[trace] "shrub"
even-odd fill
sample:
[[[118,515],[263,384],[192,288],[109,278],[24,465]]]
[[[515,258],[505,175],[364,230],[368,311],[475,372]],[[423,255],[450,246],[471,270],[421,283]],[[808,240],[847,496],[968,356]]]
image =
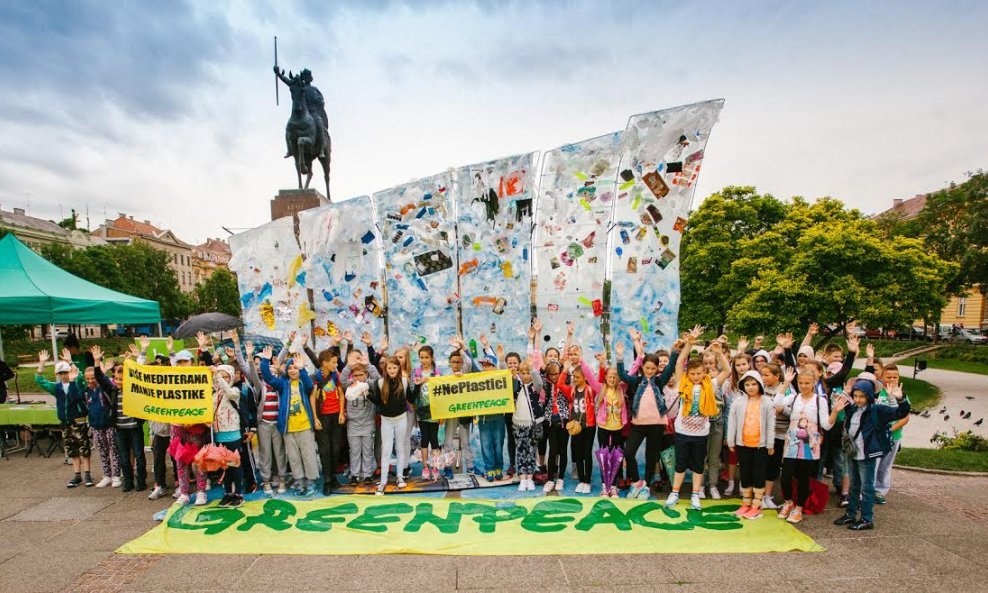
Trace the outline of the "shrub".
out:
[[[946,433],[938,432],[931,438],[931,442],[937,444],[940,449],[947,450],[959,450],[977,452],[988,452],[988,439],[979,435],[975,434],[971,431],[966,431],[958,433],[955,429],[954,436],[947,436]]]

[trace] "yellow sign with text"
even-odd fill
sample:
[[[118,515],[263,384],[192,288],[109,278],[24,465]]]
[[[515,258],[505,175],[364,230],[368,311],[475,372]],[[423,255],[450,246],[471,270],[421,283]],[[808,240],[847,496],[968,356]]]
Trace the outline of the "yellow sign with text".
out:
[[[128,416],[172,424],[200,424],[213,422],[213,401],[212,374],[208,368],[200,366],[184,367],[174,367],[141,365],[128,359],[124,364],[123,397],[123,413]]]
[[[466,375],[433,377],[425,383],[428,390],[432,418],[438,420],[459,417],[510,413],[514,413],[513,382],[510,370],[497,370]]]
[[[669,509],[657,500],[555,497],[511,500],[444,499],[401,496],[385,497],[351,495],[302,500],[275,498],[254,500],[237,507],[172,505],[161,524],[116,551],[127,554],[420,554],[477,555],[750,553],[824,550],[811,539],[786,521],[769,520],[747,521],[734,515],[738,502],[704,501],[703,511],[684,508]]]

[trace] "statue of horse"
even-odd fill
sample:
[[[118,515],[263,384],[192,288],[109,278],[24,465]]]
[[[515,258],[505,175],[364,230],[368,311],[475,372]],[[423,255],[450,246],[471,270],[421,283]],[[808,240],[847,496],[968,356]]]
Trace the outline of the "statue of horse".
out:
[[[294,77],[289,73],[287,79],[293,83],[288,84],[292,99],[292,113],[286,125],[285,131],[289,154],[294,159],[299,189],[308,189],[313,175],[313,161],[318,159],[322,165],[326,190],[326,197],[330,198],[329,186],[331,143],[325,124],[318,115],[313,115],[308,108],[306,97],[306,85],[294,83],[300,77]],[[306,177],[303,185],[302,177],[304,173]]]

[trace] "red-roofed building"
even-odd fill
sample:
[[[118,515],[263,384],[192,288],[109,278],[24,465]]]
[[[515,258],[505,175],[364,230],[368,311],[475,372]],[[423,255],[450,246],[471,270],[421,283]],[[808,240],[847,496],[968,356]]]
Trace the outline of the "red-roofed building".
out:
[[[176,272],[180,289],[184,292],[192,292],[196,285],[193,268],[193,247],[177,238],[172,231],[154,226],[147,220],[141,221],[120,212],[118,218],[113,220],[106,220],[94,234],[111,243],[124,243],[128,244],[136,240],[144,241],[153,247],[169,254],[171,260],[170,267]]]
[[[208,238],[206,242],[193,248],[193,264],[195,284],[198,284],[211,276],[214,271],[220,268],[229,270],[228,266],[231,256],[231,249],[227,243],[221,239]]]
[[[874,218],[894,217],[902,221],[907,221],[916,218],[925,206],[928,194],[918,194],[912,198],[906,199],[897,198],[893,200],[893,206],[889,209],[875,215]]]

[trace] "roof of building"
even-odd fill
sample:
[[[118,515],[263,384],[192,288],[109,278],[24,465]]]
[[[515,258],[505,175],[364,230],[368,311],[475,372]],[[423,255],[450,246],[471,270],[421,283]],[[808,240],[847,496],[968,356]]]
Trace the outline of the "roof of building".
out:
[[[221,239],[207,238],[206,242],[196,246],[196,249],[200,250],[228,256],[231,255],[230,245]]]
[[[918,216],[925,206],[928,194],[918,194],[912,198],[906,199],[895,199],[891,208],[875,215],[875,218],[888,217],[894,216],[901,220],[909,220]]]
[[[190,247],[192,246],[177,238],[172,231],[165,229],[161,229],[151,224],[150,221],[139,221],[130,216],[120,213],[117,219],[107,221],[101,228],[111,228],[143,237],[165,242],[174,243],[181,246]]]
[[[5,224],[11,226],[53,233],[61,235],[69,235],[68,231],[52,221],[38,218],[26,215],[24,211],[20,209],[11,212],[0,209],[0,222]]]

